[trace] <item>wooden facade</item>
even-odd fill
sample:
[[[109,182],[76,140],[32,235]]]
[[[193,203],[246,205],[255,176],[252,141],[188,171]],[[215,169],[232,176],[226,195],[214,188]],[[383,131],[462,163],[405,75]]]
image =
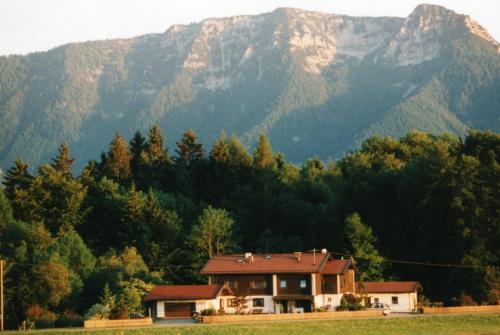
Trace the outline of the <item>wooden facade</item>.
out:
[[[311,284],[311,274],[278,274],[277,277],[277,295],[312,295]],[[285,287],[282,285],[285,284]]]
[[[212,281],[214,284],[223,285],[232,292],[232,295],[240,296],[241,295],[245,296],[250,295],[273,295],[273,284],[272,275],[248,274],[236,274],[234,275],[216,275],[212,276]]]

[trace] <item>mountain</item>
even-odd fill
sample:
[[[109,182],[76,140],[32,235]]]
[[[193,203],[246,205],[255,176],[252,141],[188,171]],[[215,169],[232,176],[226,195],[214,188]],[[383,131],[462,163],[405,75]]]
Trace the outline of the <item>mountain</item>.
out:
[[[314,155],[324,158],[334,158],[353,148],[368,136],[375,134],[400,136],[413,129],[434,133],[448,132],[462,135],[472,128],[500,131],[500,45],[477,23],[468,16],[435,5],[420,5],[406,18],[384,17],[354,17],[283,8],[262,15],[209,19],[193,24],[172,26],[165,33],[145,35],[134,38],[70,44],[45,52],[19,56],[0,57],[0,165],[4,170],[17,156],[35,165],[54,155],[59,144],[67,141],[80,166],[103,151],[117,130],[129,138],[136,129],[143,131],[155,123],[161,127],[171,149],[186,129],[193,128],[206,145],[210,145],[223,129],[230,134],[234,133],[252,147],[260,133],[267,133],[275,149],[282,152],[293,161],[300,162]]]

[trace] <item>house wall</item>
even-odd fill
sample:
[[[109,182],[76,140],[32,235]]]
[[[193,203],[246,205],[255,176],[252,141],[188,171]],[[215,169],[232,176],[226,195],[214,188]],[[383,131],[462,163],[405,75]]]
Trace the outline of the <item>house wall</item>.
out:
[[[245,310],[246,314],[252,310],[261,310],[262,313],[275,313],[275,304],[272,295],[250,295],[245,297],[248,299],[247,306]],[[224,311],[229,314],[233,314],[237,312],[235,307],[230,307],[230,300],[234,298],[234,296],[220,296],[219,299],[224,299]],[[253,307],[253,299],[258,299],[260,298],[264,299],[264,307]]]
[[[340,276],[340,292],[345,293],[353,293],[356,291],[355,290],[354,269],[349,269],[345,274],[341,275]]]
[[[379,298],[379,303],[383,303],[389,305],[391,312],[411,312],[416,309],[417,299],[417,293],[413,292],[414,293],[370,293],[366,296],[370,297],[370,302],[373,303],[375,298]],[[392,304],[392,297],[398,297],[398,304]]]
[[[334,311],[336,307],[340,306],[340,299],[342,298],[342,294],[320,294],[322,295],[318,295],[314,296],[314,302],[315,308],[328,307],[329,310],[333,310]]]

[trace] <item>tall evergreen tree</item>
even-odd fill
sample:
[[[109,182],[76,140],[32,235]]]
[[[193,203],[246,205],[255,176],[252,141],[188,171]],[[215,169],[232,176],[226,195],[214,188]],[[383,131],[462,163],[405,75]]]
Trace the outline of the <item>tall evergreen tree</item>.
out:
[[[375,281],[384,279],[383,274],[384,265],[383,261],[383,257],[380,256],[374,245],[377,240],[372,231],[371,227],[367,226],[362,223],[360,215],[357,213],[353,213],[346,218],[345,225],[345,232],[351,244],[353,253],[356,259],[358,271],[357,273],[360,281]]]
[[[118,133],[116,133],[114,139],[110,144],[108,153],[106,157],[105,166],[105,171],[107,175],[117,181],[124,182],[128,181],[131,176],[131,170],[130,165],[132,157],[127,144],[124,138]]]
[[[24,189],[28,187],[33,177],[29,174],[28,169],[28,165],[24,163],[21,159],[17,159],[14,163],[14,166],[8,169],[5,177],[3,183],[5,187],[5,192],[10,201],[13,201],[15,196],[14,191],[17,187],[18,188]]]
[[[215,162],[221,164],[228,163],[230,159],[230,148],[228,143],[226,139],[226,135],[225,132],[221,132],[219,139],[215,142],[210,153],[210,159]]]
[[[73,164],[75,160],[71,158],[70,159],[70,155],[68,147],[66,143],[62,143],[58,149],[58,154],[55,159],[54,157],[52,164],[50,165],[55,169],[59,171],[64,175],[67,176],[71,176],[71,169]]]
[[[184,133],[180,142],[177,142],[177,147],[176,151],[177,157],[177,162],[182,165],[189,166],[200,161],[204,158],[204,150],[203,145],[199,142],[196,133],[190,129]]]
[[[250,166],[252,162],[252,159],[248,152],[247,148],[245,147],[235,135],[232,135],[229,141],[228,146],[229,153],[230,157],[230,161],[232,165]]]
[[[160,129],[157,125],[153,125],[155,126],[151,127],[148,133],[148,140],[146,150],[148,161],[153,162],[167,162],[171,160],[168,154],[168,150],[164,146],[164,140]]]
[[[272,148],[266,135],[260,134],[259,141],[253,155],[253,163],[256,168],[261,169],[272,168],[275,162],[273,156]]]
[[[146,140],[138,130],[137,130],[129,144],[132,157],[130,165],[135,180],[137,180],[139,176],[141,161],[143,152],[146,148]]]

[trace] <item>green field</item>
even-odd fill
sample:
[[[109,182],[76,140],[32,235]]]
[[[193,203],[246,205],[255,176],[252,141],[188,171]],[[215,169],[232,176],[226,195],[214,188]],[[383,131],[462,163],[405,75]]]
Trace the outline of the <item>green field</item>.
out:
[[[500,314],[437,316],[426,316],[410,318],[359,319],[323,321],[301,321],[222,325],[197,325],[181,327],[163,327],[132,329],[119,329],[81,332],[73,330],[67,332],[73,334],[82,333],[86,335],[96,334],[94,335],[117,334],[130,335],[134,334],[191,335],[289,335],[297,334],[304,335],[321,335],[378,334],[500,334]],[[43,331],[45,335],[51,334],[58,335],[66,332],[65,331]],[[41,331],[36,333],[40,335]]]

